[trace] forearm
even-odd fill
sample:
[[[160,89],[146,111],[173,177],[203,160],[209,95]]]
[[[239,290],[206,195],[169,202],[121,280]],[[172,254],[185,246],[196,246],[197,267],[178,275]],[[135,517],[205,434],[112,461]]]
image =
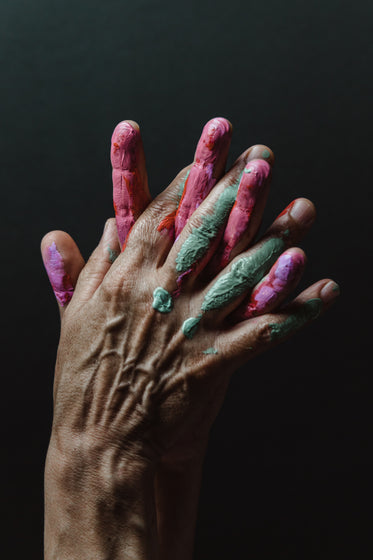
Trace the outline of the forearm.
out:
[[[45,475],[45,560],[153,560],[158,558],[158,549],[154,495],[154,476],[149,467],[130,458],[124,458],[121,450],[107,448],[104,453],[98,453],[96,449],[83,450],[81,445],[73,445],[68,454],[62,453],[51,443],[47,457]]]

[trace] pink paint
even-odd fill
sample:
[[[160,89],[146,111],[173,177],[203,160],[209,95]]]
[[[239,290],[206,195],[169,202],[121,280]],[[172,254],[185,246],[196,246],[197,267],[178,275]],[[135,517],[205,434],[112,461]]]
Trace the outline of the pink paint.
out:
[[[144,158],[142,148],[141,136],[139,130],[135,128],[127,121],[123,121],[117,125],[113,133],[111,141],[111,154],[113,190],[113,198],[118,234],[122,250],[124,249],[127,237],[136,220],[140,215],[150,201],[150,195],[148,189]]]
[[[299,279],[305,264],[304,254],[290,249],[282,254],[273,266],[268,274],[260,283],[251,295],[250,301],[243,314],[244,318],[250,318],[270,311],[276,307],[277,305],[294,286]]]
[[[255,159],[247,163],[241,177],[235,202],[230,213],[222,241],[221,246],[213,259],[212,265],[212,269],[218,271],[225,267],[230,260],[232,252],[248,229],[252,215],[266,185],[271,172],[271,167],[265,160],[259,159]]]
[[[43,254],[43,261],[51,284],[56,297],[59,303],[62,307],[66,306],[70,301],[74,293],[74,289],[71,278],[65,270],[64,261],[56,246],[54,241]]]
[[[194,163],[191,169],[187,180],[185,184],[183,193],[175,218],[175,235],[177,239],[189,218],[203,201],[220,178],[220,174],[223,173],[231,138],[231,127],[228,121],[223,118],[214,118],[207,123],[204,128],[196,149]]]

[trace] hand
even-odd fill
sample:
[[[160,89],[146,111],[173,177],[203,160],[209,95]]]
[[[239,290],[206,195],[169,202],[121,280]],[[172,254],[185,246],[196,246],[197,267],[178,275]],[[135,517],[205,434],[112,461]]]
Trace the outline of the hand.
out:
[[[64,442],[68,433],[74,441],[104,441],[104,449],[121,447],[128,457],[155,464],[167,456],[178,456],[181,442],[190,439],[190,434],[207,433],[223,399],[230,374],[240,363],[294,332],[322,311],[335,298],[334,284],[325,279],[309,288],[292,303],[279,311],[279,305],[294,287],[304,264],[304,254],[298,249],[285,250],[299,241],[313,221],[314,209],[310,202],[300,199],[280,215],[260,242],[251,246],[263,209],[271,170],[264,159],[257,159],[254,148],[241,156],[230,171],[213,189],[189,218],[181,220],[179,239],[173,244],[172,227],[163,227],[175,214],[176,228],[189,193],[196,187],[187,180],[183,198],[178,208],[178,192],[188,170],[183,171],[163,194],[151,203],[132,228],[124,252],[111,267],[107,246],[115,245],[116,232],[113,222],[109,221],[100,244],[80,274],[73,298],[63,314],[60,344],[56,371],[55,412],[52,441]],[[47,267],[55,250],[64,251],[50,233],[43,241],[42,249]],[[71,271],[71,294],[79,267]],[[237,231],[237,226],[243,221],[245,227]]]

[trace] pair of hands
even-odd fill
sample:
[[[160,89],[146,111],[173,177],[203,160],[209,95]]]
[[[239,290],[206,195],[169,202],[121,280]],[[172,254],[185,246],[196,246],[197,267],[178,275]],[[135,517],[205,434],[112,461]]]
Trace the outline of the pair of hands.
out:
[[[51,232],[43,238],[41,247],[43,260],[58,301],[61,315],[61,333],[56,366],[54,392],[54,418],[49,452],[68,459],[78,450],[95,448],[96,462],[105,461],[109,450],[114,450],[123,458],[138,465],[176,465],[204,451],[211,426],[222,404],[231,374],[241,364],[290,336],[329,307],[338,294],[338,286],[331,279],[323,279],[309,287],[288,304],[283,304],[296,287],[305,265],[305,255],[297,245],[315,220],[314,205],[308,199],[295,199],[276,219],[261,239],[255,240],[267,199],[274,156],[266,146],[256,145],[244,152],[226,174],[225,169],[231,135],[231,124],[223,118],[217,118],[207,122],[197,147],[194,163],[181,171],[165,191],[152,202],[149,194],[143,147],[138,126],[133,121],[124,121],[116,127],[112,140],[111,153],[116,220],[108,219],[99,243],[86,264],[73,240],[64,232]]]

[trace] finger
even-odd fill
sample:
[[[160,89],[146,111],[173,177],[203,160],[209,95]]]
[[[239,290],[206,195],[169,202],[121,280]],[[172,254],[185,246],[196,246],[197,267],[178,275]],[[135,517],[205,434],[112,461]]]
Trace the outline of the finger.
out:
[[[58,303],[61,318],[73,295],[76,284],[80,273],[84,266],[84,260],[76,244],[68,233],[61,231],[52,231],[45,235],[41,242],[41,252],[44,265]]]
[[[264,237],[272,235],[283,235],[287,240],[287,246],[296,245],[303,238],[314,222],[316,217],[316,210],[314,204],[309,199],[303,198],[297,198],[290,203],[279,215],[272,224],[264,235]]]
[[[117,232],[116,220],[111,218],[106,221],[103,233],[99,243],[82,270],[77,281],[75,290],[77,300],[81,303],[89,300],[102,282],[105,276],[118,256],[120,255],[121,249]]]
[[[220,335],[220,339],[224,335],[224,343],[231,360],[235,360],[238,366],[254,355],[269,349],[278,343],[289,338],[302,328],[325,312],[336,300],[340,292],[339,287],[333,280],[323,279],[309,287],[289,304],[278,312],[266,314],[240,323]]]
[[[202,319],[211,323],[217,324],[236,308],[269,271],[272,266],[291,241],[300,239],[312,222],[311,216],[314,220],[315,212],[313,204],[308,199],[296,199],[299,203],[292,206],[276,220],[262,240],[249,250],[237,257],[233,261],[207,288],[197,314],[188,318],[183,324],[182,331],[187,338],[192,338],[195,334]],[[291,215],[292,208],[296,208],[295,215]]]
[[[230,122],[223,118],[214,118],[207,123],[204,127],[196,149],[194,161],[187,179],[181,200],[175,216],[175,238],[179,236],[189,218],[209,193],[224,172],[230,144],[232,132],[232,127]]]
[[[112,165],[113,197],[119,240],[123,251],[129,233],[135,222],[140,215],[149,203],[151,199],[149,191],[143,146],[139,126],[133,121],[122,121],[116,127],[113,133],[111,143],[111,161]]]
[[[215,274],[224,268],[230,261],[235,256],[248,246],[254,237],[259,227],[266,202],[268,194],[271,174],[271,168],[267,161],[260,159],[249,160],[241,177],[236,199],[229,216],[222,240],[217,251],[209,264],[209,271]]]
[[[298,248],[291,248],[283,253],[272,267],[269,273],[263,279],[253,290],[249,298],[246,298],[229,319],[234,322],[240,320],[247,319],[271,312],[282,303],[285,299],[296,287],[300,279],[305,266],[306,258],[304,252]]]
[[[171,248],[164,264],[166,274],[170,279],[170,285],[173,292],[180,289],[181,283],[185,284],[186,278],[194,278],[206,265],[221,239],[229,214],[234,204],[242,174],[246,163],[244,158],[240,156],[231,169],[219,182],[188,220],[179,238]]]

